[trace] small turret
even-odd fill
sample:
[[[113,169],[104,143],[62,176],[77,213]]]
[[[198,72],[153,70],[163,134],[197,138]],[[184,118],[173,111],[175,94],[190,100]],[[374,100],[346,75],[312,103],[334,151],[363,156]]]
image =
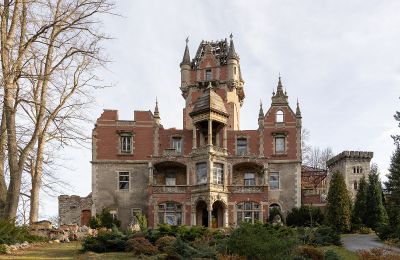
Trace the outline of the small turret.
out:
[[[230,42],[229,49],[227,57],[228,71],[228,80],[233,81],[239,80],[240,79],[239,62],[239,58],[235,50],[233,39],[233,35],[231,33],[230,38]]]
[[[288,105],[288,97],[286,93],[286,92],[283,91],[283,88],[281,80],[281,76],[279,76],[278,84],[276,93],[274,92],[273,91],[273,95],[271,99],[272,101],[272,105]]]
[[[184,88],[188,86],[190,82],[190,75],[191,63],[189,50],[188,43],[189,40],[187,36],[186,40],[186,44],[184,53],[182,61],[180,64],[181,72],[181,88]]]
[[[297,119],[298,118],[302,118],[300,109],[298,99],[297,99],[296,114]]]
[[[239,58],[235,50],[233,39],[233,35],[231,33],[230,36],[230,44],[229,48],[228,57],[226,58],[230,59],[234,59],[238,60]]]

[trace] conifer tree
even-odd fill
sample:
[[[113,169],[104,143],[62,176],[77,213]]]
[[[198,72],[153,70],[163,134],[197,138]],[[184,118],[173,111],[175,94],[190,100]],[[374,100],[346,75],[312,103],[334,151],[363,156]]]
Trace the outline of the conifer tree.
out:
[[[346,232],[350,231],[351,217],[351,201],[350,196],[345,183],[343,175],[339,172],[333,173],[327,198],[327,218],[330,225],[340,232]]]
[[[379,228],[378,227],[387,223],[387,215],[385,207],[383,206],[382,197],[382,189],[377,166],[372,164],[371,171],[369,176],[369,180],[367,192],[366,210],[367,216],[366,221],[366,225],[373,229]]]
[[[389,221],[391,226],[395,227],[400,225],[400,145],[397,143],[396,148],[391,158],[391,163],[389,169],[389,173],[387,176],[388,180],[385,184],[388,195],[386,206],[387,212],[389,217]]]
[[[357,192],[356,196],[352,213],[352,224],[355,226],[359,226],[366,225],[367,213],[366,203],[367,201],[367,190],[368,186],[364,175],[360,180],[359,183]]]

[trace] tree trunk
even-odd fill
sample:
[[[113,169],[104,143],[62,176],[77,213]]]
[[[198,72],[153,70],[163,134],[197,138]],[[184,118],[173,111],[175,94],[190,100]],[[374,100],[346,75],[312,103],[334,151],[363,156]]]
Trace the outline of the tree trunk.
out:
[[[5,114],[3,109],[1,120],[0,133],[0,219],[5,217],[4,216],[5,210],[5,205],[7,192],[7,188],[5,178],[5,171],[4,167],[5,163],[5,155],[6,135],[6,129]]]
[[[32,181],[32,186],[30,200],[31,198],[30,204],[29,223],[38,222],[39,206],[39,196],[41,185],[43,169],[43,156],[45,144],[45,139],[44,132],[41,132],[38,141],[38,147],[35,161],[31,170],[32,172],[31,174],[32,178],[31,183]]]

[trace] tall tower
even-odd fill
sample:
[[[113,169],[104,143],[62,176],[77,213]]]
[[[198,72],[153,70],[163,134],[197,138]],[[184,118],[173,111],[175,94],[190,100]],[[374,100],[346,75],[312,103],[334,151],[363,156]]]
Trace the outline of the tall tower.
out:
[[[190,56],[188,44],[188,39],[186,39],[186,45],[183,58],[180,65],[181,71],[181,87],[182,95],[186,102],[183,111],[183,129],[193,129],[193,124],[192,119],[189,114],[193,111],[196,100],[200,97],[210,84],[214,92],[221,97],[222,100],[229,116],[227,126],[229,130],[240,130],[240,110],[245,95],[243,89],[244,82],[242,78],[240,66],[240,60],[235,50],[232,33],[229,45],[227,39],[219,41],[202,41],[199,46],[194,58],[190,61]]]

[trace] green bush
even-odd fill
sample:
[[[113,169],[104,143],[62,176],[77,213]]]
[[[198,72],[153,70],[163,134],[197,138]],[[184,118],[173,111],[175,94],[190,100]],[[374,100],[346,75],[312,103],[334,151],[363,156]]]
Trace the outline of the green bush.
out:
[[[332,250],[327,250],[324,255],[325,259],[326,260],[340,260],[342,259],[337,253]]]
[[[396,227],[392,227],[391,225],[384,225],[377,228],[376,233],[381,240],[396,239],[400,239],[400,226]]]
[[[110,229],[114,224],[116,227],[120,227],[121,223],[118,219],[114,218],[112,214],[106,209],[103,209],[101,213],[96,215],[95,217],[91,217],[89,221],[89,224],[90,228],[95,229],[102,227],[104,227]]]
[[[40,242],[47,241],[47,239],[45,238],[33,235],[30,234],[29,228],[25,226],[21,227],[19,226],[15,226],[14,222],[13,221],[5,220],[0,220],[0,244],[9,244],[22,243],[25,241],[30,242],[28,243],[35,242]]]
[[[284,217],[280,209],[276,207],[272,208],[269,211],[268,221],[271,222],[274,220],[275,216],[279,215],[281,218],[283,224],[284,222]]]
[[[170,251],[170,250],[176,241],[176,237],[170,236],[163,236],[165,237],[160,237],[155,243],[156,246],[160,252],[163,252]]]
[[[304,257],[308,259],[317,260],[324,260],[324,255],[322,251],[315,247],[311,246],[302,246],[297,249],[299,255]]]
[[[303,205],[299,208],[293,208],[291,212],[287,214],[286,223],[289,226],[317,226],[323,224],[325,217],[323,213],[319,207],[310,206],[306,205]]]
[[[326,226],[322,226],[314,228],[307,227],[301,228],[297,228],[297,232],[300,240],[301,240],[303,244],[313,245],[316,246],[337,245],[341,245],[340,237],[339,233],[334,230],[333,228]]]
[[[87,237],[83,240],[82,247],[82,251],[91,251],[99,253],[110,252],[125,251],[125,245],[127,240],[127,236],[118,231],[117,232],[114,228],[113,231],[99,232],[96,237]]]
[[[358,232],[361,234],[369,234],[373,232],[373,231],[372,229],[368,227],[363,226],[359,228]]]
[[[142,255],[140,254],[148,255],[152,255],[157,253],[157,250],[155,246],[150,243],[150,241],[143,237],[135,237],[137,238],[132,238],[127,241],[126,244],[125,250],[128,251],[132,252],[136,255]]]
[[[0,254],[6,254],[7,252],[7,248],[5,244],[0,244]]]
[[[243,223],[233,231],[227,242],[227,248],[230,253],[257,259],[282,259],[290,256],[293,252],[298,244],[298,240],[292,230],[285,227],[273,227],[270,225],[263,225],[260,223],[253,224],[247,223]]]

